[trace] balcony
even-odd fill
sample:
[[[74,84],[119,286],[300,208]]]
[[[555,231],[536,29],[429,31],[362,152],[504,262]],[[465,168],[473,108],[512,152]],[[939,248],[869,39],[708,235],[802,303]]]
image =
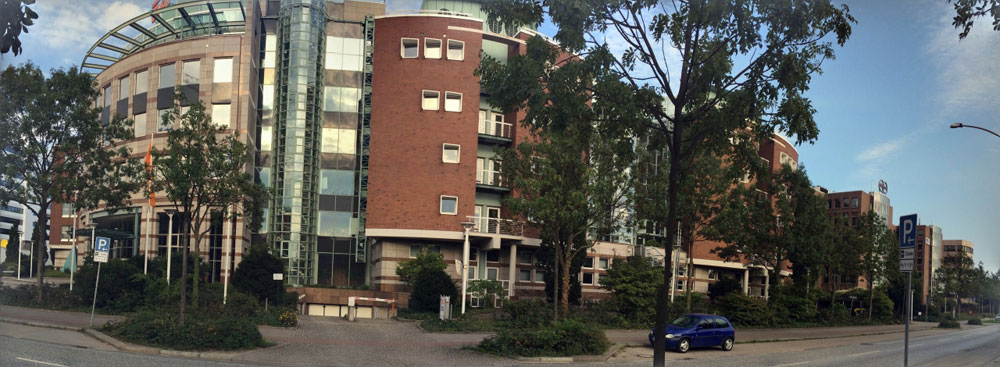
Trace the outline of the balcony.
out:
[[[491,121],[487,119],[481,119],[479,123],[478,132],[480,140],[484,142],[502,144],[507,144],[512,142],[512,136],[513,124],[499,121]]]
[[[519,237],[523,237],[523,232],[524,222],[508,219],[474,216],[467,216],[467,221],[474,223],[471,232],[481,234],[499,235]]]
[[[477,170],[476,181],[477,189],[480,189],[502,193],[510,192],[510,188],[506,185],[499,170],[483,169]]]

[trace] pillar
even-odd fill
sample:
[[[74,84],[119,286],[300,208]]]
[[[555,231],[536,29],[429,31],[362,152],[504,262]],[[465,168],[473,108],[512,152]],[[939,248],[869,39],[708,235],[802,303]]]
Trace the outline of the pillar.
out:
[[[750,270],[749,268],[745,268],[744,272],[743,283],[743,294],[748,296],[749,294],[749,278]]]
[[[510,247],[509,273],[508,280],[509,285],[508,294],[508,298],[514,297],[515,292],[515,284],[518,278],[517,270],[516,266],[517,262],[517,244],[511,244]]]

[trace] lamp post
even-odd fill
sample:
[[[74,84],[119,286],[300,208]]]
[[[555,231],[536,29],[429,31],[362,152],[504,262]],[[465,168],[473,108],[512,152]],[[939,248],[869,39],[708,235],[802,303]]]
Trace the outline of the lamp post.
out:
[[[461,314],[465,314],[467,293],[469,252],[470,252],[469,233],[470,229],[472,229],[475,223],[471,221],[460,222],[464,229],[464,242],[463,247],[462,270],[462,289]]]
[[[168,225],[167,251],[167,264],[166,277],[168,284],[170,283],[171,267],[172,240],[172,222],[173,216],[177,211],[173,209],[168,209],[164,211],[169,216]]]
[[[969,125],[958,122],[957,122],[950,125],[950,128],[954,129],[957,128],[962,128],[964,127],[973,128],[985,131],[991,134],[1000,138],[1000,134],[997,133],[988,129],[977,126]]]

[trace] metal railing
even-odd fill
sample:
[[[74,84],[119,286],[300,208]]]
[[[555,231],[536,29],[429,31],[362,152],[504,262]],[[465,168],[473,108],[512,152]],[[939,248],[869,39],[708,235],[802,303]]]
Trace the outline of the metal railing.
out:
[[[440,15],[460,17],[466,17],[470,18],[473,16],[469,13],[460,12],[454,11],[442,10],[420,9],[405,9],[403,10],[389,11],[385,14],[390,16],[399,15]]]
[[[485,185],[494,186],[503,186],[504,182],[500,173],[500,171],[496,170],[480,169],[482,170],[478,170],[476,178],[476,183]]]
[[[523,236],[523,231],[524,223],[521,221],[507,219],[473,216],[467,216],[468,221],[474,223],[471,232],[478,233],[517,236]]]
[[[491,121],[487,119],[481,120],[480,121],[478,129],[478,133],[484,135],[488,135],[507,139],[511,139],[513,125],[510,123],[495,121]]]

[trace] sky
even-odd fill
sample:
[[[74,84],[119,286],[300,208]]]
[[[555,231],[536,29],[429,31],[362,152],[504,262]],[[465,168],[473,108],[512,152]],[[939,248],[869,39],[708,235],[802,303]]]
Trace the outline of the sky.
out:
[[[941,226],[945,239],[963,239],[975,243],[974,259],[993,271],[1000,269],[1000,138],[975,129],[948,129],[954,121],[1000,131],[1000,32],[993,31],[985,19],[979,20],[970,35],[962,41],[950,21],[954,11],[945,0],[846,1],[857,22],[845,47],[836,47],[836,59],[824,61],[822,74],[813,76],[808,95],[817,111],[815,117],[821,131],[816,143],[798,146],[800,165],[804,166],[813,182],[834,192],[859,190],[876,191],[878,180],[886,180],[897,225],[899,216],[917,213],[920,223]],[[44,69],[79,66],[84,54],[100,36],[121,23],[148,10],[153,0],[46,0],[37,2],[32,8],[41,16],[22,38],[25,52],[17,57],[7,54],[0,57],[0,68],[30,60]],[[419,8],[421,0],[387,0],[389,11]],[[556,28],[549,23],[538,28],[543,33],[554,36]]]

